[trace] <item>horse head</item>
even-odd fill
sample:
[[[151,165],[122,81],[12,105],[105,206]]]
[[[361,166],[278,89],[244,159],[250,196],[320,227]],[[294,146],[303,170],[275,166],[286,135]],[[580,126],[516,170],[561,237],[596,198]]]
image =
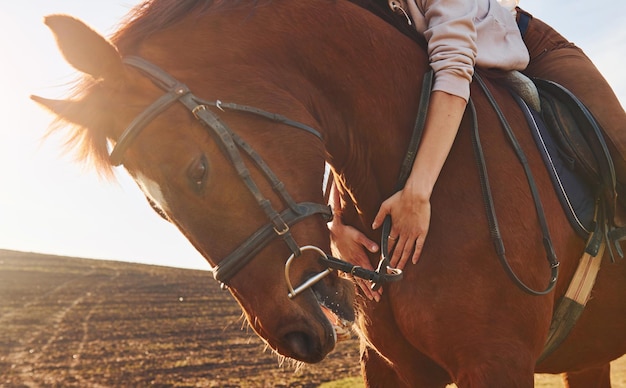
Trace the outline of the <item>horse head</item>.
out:
[[[80,154],[93,160],[102,172],[110,171],[112,164],[122,164],[154,207],[176,226],[216,269],[225,269],[225,258],[246,256],[245,263],[229,260],[236,269],[217,279],[225,283],[241,306],[250,325],[275,350],[285,356],[308,362],[319,362],[335,345],[336,333],[320,302],[343,320],[354,320],[352,283],[331,273],[295,297],[289,297],[284,265],[289,256],[295,257],[286,277],[295,284],[306,282],[315,274],[324,273],[325,267],[318,261],[319,251],[329,252],[329,239],[324,216],[328,215],[321,188],[326,154],[323,140],[312,131],[302,130],[289,123],[309,128],[317,123],[309,111],[290,94],[248,63],[233,61],[241,54],[216,38],[202,41],[209,49],[222,53],[212,55],[213,67],[199,70],[192,57],[202,55],[183,50],[179,53],[154,49],[164,42],[173,40],[171,35],[154,35],[152,45],[140,45],[131,53],[121,54],[121,46],[106,39],[81,22],[68,16],[55,15],[45,18],[66,61],[84,75],[74,96],[62,101],[32,98],[57,115],[60,121],[74,125],[72,138]],[[284,123],[258,113],[226,108],[216,98],[279,112],[293,121]],[[168,71],[162,70],[142,59],[128,59],[131,54],[143,56]],[[181,39],[179,46],[193,45],[193,39]],[[199,95],[216,102],[213,107]],[[304,245],[319,248],[305,250]]]

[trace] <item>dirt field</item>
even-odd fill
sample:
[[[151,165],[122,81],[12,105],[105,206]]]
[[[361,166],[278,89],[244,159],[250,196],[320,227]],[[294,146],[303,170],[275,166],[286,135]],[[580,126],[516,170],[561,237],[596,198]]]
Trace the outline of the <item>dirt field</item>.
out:
[[[208,272],[92,260],[87,260],[4,251],[0,251],[0,387],[42,386],[75,387],[151,386],[162,387],[316,387],[325,382],[359,375],[357,339],[341,343],[328,359],[317,365],[298,367],[289,362],[284,362],[269,350],[243,322],[240,309],[227,292],[221,291]],[[626,358],[613,365],[614,387],[626,387]],[[558,387],[554,380],[539,376],[538,387]]]
[[[209,272],[91,260],[83,260],[0,251],[0,381],[0,385],[9,387],[30,386],[84,387],[91,386],[158,386],[255,387],[259,386],[300,387],[315,387],[324,382],[359,374],[357,340],[341,344],[331,357],[318,365],[302,367],[298,370],[288,362],[281,362],[243,322],[240,309],[229,293],[221,291]]]

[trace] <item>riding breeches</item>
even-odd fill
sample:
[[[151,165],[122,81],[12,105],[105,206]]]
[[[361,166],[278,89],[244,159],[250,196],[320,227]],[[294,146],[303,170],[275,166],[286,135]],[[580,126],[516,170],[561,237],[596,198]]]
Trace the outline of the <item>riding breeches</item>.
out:
[[[582,101],[592,113],[604,131],[607,144],[615,165],[617,180],[622,184],[626,184],[626,113],[609,84],[596,67],[580,48],[566,39],[547,24],[523,11],[518,9],[518,14],[523,13],[530,17],[527,22],[527,26],[523,36],[530,55],[530,62],[524,73],[531,78],[540,78],[556,82],[568,89]]]

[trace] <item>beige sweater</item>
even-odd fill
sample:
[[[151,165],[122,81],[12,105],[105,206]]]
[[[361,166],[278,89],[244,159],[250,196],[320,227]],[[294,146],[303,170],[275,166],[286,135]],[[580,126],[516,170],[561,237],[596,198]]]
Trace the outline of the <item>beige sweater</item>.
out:
[[[428,42],[428,50],[431,66],[435,72],[435,82],[433,90],[440,90],[469,100],[469,87],[474,71],[474,66],[507,70],[522,70],[528,65],[529,55],[511,11],[501,5],[495,0],[408,0],[409,12],[418,31],[423,34]]]

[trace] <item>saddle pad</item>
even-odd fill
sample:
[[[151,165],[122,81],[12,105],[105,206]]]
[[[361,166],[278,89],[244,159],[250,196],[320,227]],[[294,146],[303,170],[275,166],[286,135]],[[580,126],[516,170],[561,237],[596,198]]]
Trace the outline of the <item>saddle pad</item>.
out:
[[[514,95],[528,122],[531,132],[551,179],[556,193],[565,213],[573,228],[582,238],[586,238],[593,229],[595,206],[595,197],[591,189],[582,177],[571,169],[573,165],[572,161],[567,160],[562,151],[558,147],[556,141],[542,119],[541,114],[532,109],[518,96]]]

